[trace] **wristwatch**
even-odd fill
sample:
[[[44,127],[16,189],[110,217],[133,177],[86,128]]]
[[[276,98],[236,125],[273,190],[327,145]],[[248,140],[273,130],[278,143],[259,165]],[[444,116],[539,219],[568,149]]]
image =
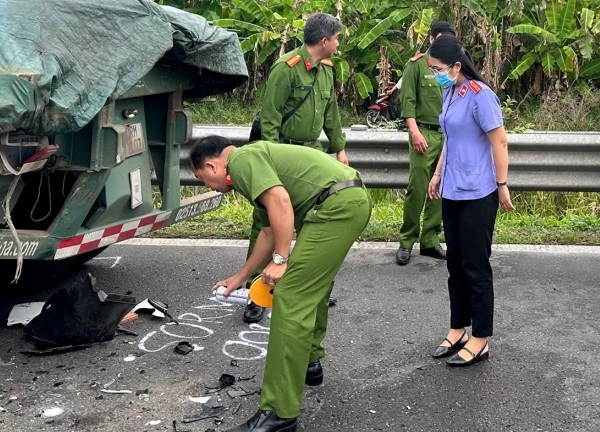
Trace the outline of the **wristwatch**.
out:
[[[497,186],[499,187],[503,186],[507,186],[507,182],[506,181],[504,182],[496,182]]]
[[[288,261],[288,257],[284,257],[276,252],[274,252],[272,256],[272,259],[274,263],[279,265],[284,264],[286,264]]]

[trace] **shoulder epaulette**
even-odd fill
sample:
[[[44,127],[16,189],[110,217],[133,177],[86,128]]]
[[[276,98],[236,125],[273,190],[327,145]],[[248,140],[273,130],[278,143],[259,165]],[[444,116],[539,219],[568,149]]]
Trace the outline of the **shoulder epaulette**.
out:
[[[286,61],[286,62],[290,68],[294,66],[301,60],[301,56],[297,54],[293,55],[289,58]]]
[[[418,60],[424,56],[424,54],[422,53],[416,53],[412,58],[411,56],[410,61],[414,62]]]
[[[469,82],[469,86],[474,93],[477,94],[480,90],[481,92],[482,88],[480,84],[474,80],[472,80]]]
[[[328,66],[332,67],[334,66],[332,61],[329,59],[324,59],[320,61],[320,63]]]

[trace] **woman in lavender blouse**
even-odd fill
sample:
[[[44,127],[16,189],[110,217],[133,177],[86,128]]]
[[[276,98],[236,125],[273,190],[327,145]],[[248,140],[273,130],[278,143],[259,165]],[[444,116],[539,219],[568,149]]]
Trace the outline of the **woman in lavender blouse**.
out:
[[[507,183],[508,165],[507,137],[504,127],[499,99],[475,68],[470,57],[456,38],[451,35],[442,35],[435,40],[430,49],[429,65],[439,84],[445,88],[440,122],[445,138],[442,154],[428,189],[430,199],[442,199],[442,216],[447,252],[448,284],[450,300],[450,329],[442,343],[433,354],[434,358],[449,357],[446,363],[450,366],[467,366],[489,357],[488,339],[493,333],[493,314],[494,304],[493,275],[489,259],[496,216],[499,204],[506,211],[514,211]],[[471,338],[467,333],[466,328],[472,326]]]

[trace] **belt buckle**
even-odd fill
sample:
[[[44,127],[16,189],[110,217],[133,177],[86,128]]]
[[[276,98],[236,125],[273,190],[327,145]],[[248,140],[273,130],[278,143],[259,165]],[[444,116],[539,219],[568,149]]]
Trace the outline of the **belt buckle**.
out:
[[[318,205],[322,204],[329,196],[329,189],[325,189],[319,194],[317,198],[316,203]]]

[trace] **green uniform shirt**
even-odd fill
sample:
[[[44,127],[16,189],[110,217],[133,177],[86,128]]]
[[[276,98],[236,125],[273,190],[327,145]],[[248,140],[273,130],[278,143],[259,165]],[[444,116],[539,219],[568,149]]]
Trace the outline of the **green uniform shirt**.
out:
[[[294,223],[296,231],[300,230],[306,214],[312,209],[319,194],[334,184],[359,177],[358,171],[339,162],[320,151],[311,148],[300,146],[275,144],[263,141],[258,141],[250,145],[232,150],[228,157],[227,171],[233,184],[233,188],[251,202],[253,206],[260,210],[262,226],[270,226],[266,210],[256,199],[269,188],[281,185],[286,189],[290,197],[294,213]]]
[[[427,62],[429,55],[425,54],[424,56],[414,61],[410,60],[406,65],[402,77],[402,83],[400,99],[401,101],[401,113],[403,118],[414,118],[418,123],[422,123],[434,125],[439,125],[439,117],[442,107],[442,89],[436,81],[434,75],[429,68]]]
[[[314,64],[304,45],[279,58],[272,67],[268,79],[261,111],[261,119],[262,139],[271,142],[279,142],[284,139],[300,142],[316,141],[323,129],[330,142],[329,153],[337,153],[345,148],[345,136],[342,132],[334,85],[333,67],[322,64]],[[293,116],[282,125],[282,119],[285,114],[291,112],[304,97],[314,82],[314,89]],[[300,56],[299,60],[292,65],[286,62],[296,55]]]

